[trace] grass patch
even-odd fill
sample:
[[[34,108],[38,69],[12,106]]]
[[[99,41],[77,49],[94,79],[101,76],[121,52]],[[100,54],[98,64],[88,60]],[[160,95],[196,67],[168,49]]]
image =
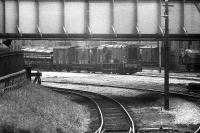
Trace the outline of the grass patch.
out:
[[[72,101],[71,100],[70,96],[65,96],[54,92],[44,87],[32,84],[33,83],[29,83],[19,89],[7,92],[4,95],[0,96],[0,132],[6,132],[10,133],[14,132],[21,133],[79,133],[87,131],[88,126],[89,122],[89,114],[86,107],[80,105]]]

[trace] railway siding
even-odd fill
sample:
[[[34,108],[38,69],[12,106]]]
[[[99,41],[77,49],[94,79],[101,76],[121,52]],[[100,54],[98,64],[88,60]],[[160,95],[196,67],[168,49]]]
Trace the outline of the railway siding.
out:
[[[128,89],[135,89],[147,91],[163,92],[164,90],[163,85],[164,79],[161,77],[142,76],[132,75],[125,75],[105,74],[101,74],[77,73],[70,73],[50,72],[44,72],[43,75],[42,80],[44,83],[47,82],[53,82],[63,84],[67,83],[74,84],[80,84],[102,86],[121,88]],[[188,93],[187,84],[190,83],[199,83],[199,81],[188,79],[170,78],[170,92],[175,93],[185,93],[190,94]]]

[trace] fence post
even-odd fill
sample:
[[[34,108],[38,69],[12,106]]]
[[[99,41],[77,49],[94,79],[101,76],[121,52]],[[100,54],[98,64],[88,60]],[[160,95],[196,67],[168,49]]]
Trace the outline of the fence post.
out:
[[[31,66],[26,65],[25,67],[24,67],[26,71],[26,75],[27,79],[31,80]]]

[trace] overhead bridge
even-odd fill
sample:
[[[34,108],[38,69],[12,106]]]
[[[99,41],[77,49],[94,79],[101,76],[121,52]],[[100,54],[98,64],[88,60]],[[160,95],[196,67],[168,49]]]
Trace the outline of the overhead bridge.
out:
[[[0,38],[9,39],[55,39],[78,40],[88,39],[93,40],[139,40],[137,39],[159,40],[163,38],[165,29],[164,1],[162,0],[0,0]],[[169,0],[169,39],[174,40],[196,40],[200,39],[200,4],[199,0]]]

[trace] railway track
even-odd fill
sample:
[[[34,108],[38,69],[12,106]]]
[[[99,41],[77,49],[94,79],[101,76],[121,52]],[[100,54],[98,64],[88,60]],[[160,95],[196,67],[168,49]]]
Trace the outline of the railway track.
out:
[[[186,93],[182,92],[170,92],[171,95],[179,96],[181,97],[188,98],[197,102],[200,104],[200,94],[191,92]],[[160,94],[164,94],[164,93],[163,91],[153,90],[148,90],[136,88],[119,87],[115,86],[103,85],[92,84],[78,83],[66,83],[65,84],[67,84],[85,85],[95,86],[104,87],[111,87],[118,88],[131,89],[135,90],[146,91],[155,92]],[[200,131],[200,127],[194,132],[195,133],[199,133]],[[63,84],[63,82],[58,82],[60,83]],[[159,129],[153,129],[156,130],[161,130]],[[174,129],[170,129],[168,130],[172,130]],[[57,82],[55,82],[57,83],[59,83]],[[108,129],[107,131],[109,131]]]
[[[77,95],[81,97],[83,97],[93,102],[96,107],[97,111],[98,109],[99,118],[99,122],[100,120],[98,127],[97,125],[95,131],[93,126],[92,128],[94,129],[89,131],[91,132],[98,133],[135,133],[135,126],[133,121],[130,115],[124,106],[116,100],[110,97],[95,93],[91,92],[77,90],[65,89],[58,88],[52,87],[47,87],[57,92],[64,94],[69,94]]]
[[[189,78],[175,76],[170,76],[170,79],[176,79],[183,80],[187,80],[200,81],[200,78],[194,77],[187,77]],[[154,75],[140,74],[135,74],[135,76],[139,76],[152,77],[159,77],[164,78],[164,75]]]
[[[160,90],[150,89],[144,88],[146,89],[142,88],[138,88],[128,87],[123,86],[107,85],[98,84],[86,83],[82,83],[72,82],[68,82],[58,81],[60,82],[54,81],[43,81],[41,82],[53,83],[64,84],[68,84],[81,85],[86,86],[90,85],[88,86],[104,87],[118,88],[125,89],[135,90],[142,91],[146,91],[153,92],[157,93],[164,94],[164,91]],[[174,95],[183,96],[191,98],[200,99],[200,94],[192,92],[188,92],[174,91],[170,91],[170,94]]]

